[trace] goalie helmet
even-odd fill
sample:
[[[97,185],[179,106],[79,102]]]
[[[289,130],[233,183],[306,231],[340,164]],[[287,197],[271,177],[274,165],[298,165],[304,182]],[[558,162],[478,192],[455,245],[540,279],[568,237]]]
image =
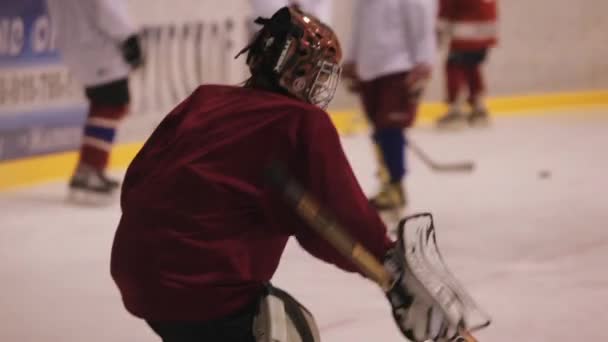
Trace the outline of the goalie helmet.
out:
[[[337,37],[332,29],[313,16],[303,12],[295,6],[281,8],[270,19],[258,18],[255,22],[263,26],[255,36],[250,44],[242,50],[239,55],[247,51],[247,64],[253,77],[261,75],[268,77],[270,81],[290,95],[325,109],[334,96],[339,81],[341,69],[339,65],[342,57],[342,51]]]

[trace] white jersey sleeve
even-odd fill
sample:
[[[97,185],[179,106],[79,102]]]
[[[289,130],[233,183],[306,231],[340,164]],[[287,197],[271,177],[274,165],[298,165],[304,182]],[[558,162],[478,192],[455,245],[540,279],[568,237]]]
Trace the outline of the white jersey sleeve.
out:
[[[368,81],[386,75],[409,71],[419,63],[427,63],[432,64],[436,54],[435,19],[437,4],[437,0],[360,0],[356,4],[353,20],[353,28],[351,41],[347,49],[346,60],[356,62],[357,72],[361,80]]]
[[[63,61],[69,68],[72,74],[85,86],[96,86],[128,77],[131,67],[125,62],[120,49],[120,43],[135,31],[128,21],[126,10],[126,0],[47,0],[47,6],[50,16],[55,38],[55,42],[62,56]]]
[[[424,63],[429,64],[433,64],[436,57],[437,49],[436,30],[438,10],[437,0],[409,0],[404,2],[402,8],[404,20],[406,24],[406,35],[408,42],[409,52],[414,64]]]
[[[136,32],[134,27],[129,19],[127,6],[125,0],[96,0],[96,9],[95,14],[98,27],[105,33],[119,42],[123,41],[128,37]]]
[[[351,32],[346,51],[345,58],[344,58],[346,63],[357,63],[360,31],[361,26],[359,23],[359,18],[361,9],[360,0],[355,0],[353,5],[352,24]]]

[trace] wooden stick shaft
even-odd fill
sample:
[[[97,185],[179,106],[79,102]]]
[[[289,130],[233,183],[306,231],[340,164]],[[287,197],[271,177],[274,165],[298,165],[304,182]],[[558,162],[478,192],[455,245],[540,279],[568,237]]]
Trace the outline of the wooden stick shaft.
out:
[[[286,185],[284,193],[286,197],[293,205],[300,216],[320,235],[334,247],[344,256],[349,259],[369,278],[376,282],[384,291],[388,291],[392,283],[392,278],[379,261],[366,249],[359,243],[354,240],[337,222],[321,209],[317,202],[308,195],[299,185],[290,180]]]

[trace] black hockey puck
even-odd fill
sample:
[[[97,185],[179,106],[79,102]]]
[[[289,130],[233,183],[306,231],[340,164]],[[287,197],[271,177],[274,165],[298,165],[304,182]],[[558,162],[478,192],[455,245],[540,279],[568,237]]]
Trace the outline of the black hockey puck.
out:
[[[548,170],[540,170],[538,173],[538,178],[543,179],[549,179],[551,176],[551,172]]]

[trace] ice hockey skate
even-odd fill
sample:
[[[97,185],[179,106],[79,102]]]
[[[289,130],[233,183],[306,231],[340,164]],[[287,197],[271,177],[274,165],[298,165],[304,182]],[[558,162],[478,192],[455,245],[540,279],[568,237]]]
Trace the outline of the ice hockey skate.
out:
[[[385,182],[379,193],[373,197],[369,199],[371,205],[379,212],[382,219],[388,227],[393,227],[404,216],[407,203],[406,193],[401,182]]]
[[[467,124],[467,117],[463,115],[460,111],[456,111],[450,110],[445,115],[441,117],[437,120],[436,125],[438,129],[451,130],[456,130],[465,128]]]
[[[489,125],[490,124],[488,111],[484,109],[474,109],[471,113],[467,118],[468,124],[474,127],[485,127]]]
[[[69,193],[68,200],[73,203],[88,205],[106,205],[113,201],[114,195],[120,186],[119,182],[108,177],[102,170],[98,170],[87,165],[80,165],[75,172],[70,181],[69,186]]]

